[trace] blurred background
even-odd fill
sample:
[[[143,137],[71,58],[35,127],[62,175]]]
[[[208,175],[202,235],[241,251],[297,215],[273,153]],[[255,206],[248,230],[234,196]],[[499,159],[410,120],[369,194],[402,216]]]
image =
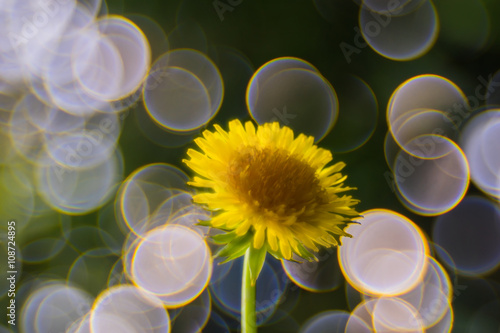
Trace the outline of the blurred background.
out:
[[[348,230],[356,237],[345,240],[341,250],[324,250],[318,263],[282,263],[269,256],[257,284],[258,332],[500,332],[500,35],[500,3],[493,0],[273,0],[149,0],[0,0],[0,227],[1,235],[0,308],[5,310],[12,300],[8,271],[15,271],[15,326],[2,314],[0,332],[238,332],[240,313],[241,260],[218,266],[219,259],[211,259],[217,248],[206,236],[217,232],[193,224],[212,215],[191,203],[192,189],[185,184],[192,175],[182,161],[202,131],[236,118],[261,124],[272,120],[314,137],[319,146],[333,151],[334,161],[345,161],[346,185],[358,188],[351,194],[362,201],[357,208],[366,218]]]

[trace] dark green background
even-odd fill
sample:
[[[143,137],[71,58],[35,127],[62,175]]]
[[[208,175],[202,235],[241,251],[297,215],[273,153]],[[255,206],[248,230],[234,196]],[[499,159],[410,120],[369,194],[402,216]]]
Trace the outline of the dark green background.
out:
[[[384,173],[389,170],[384,158],[384,137],[387,131],[385,112],[389,96],[399,84],[411,77],[422,74],[436,74],[446,77],[458,85],[467,96],[474,95],[474,90],[479,83],[477,76],[487,77],[500,69],[500,2],[493,0],[483,1],[491,21],[489,40],[479,51],[470,49],[462,42],[472,35],[478,19],[461,10],[461,5],[468,1],[434,0],[442,28],[435,45],[427,54],[413,61],[394,61],[381,56],[368,47],[361,49],[360,54],[352,54],[352,62],[348,64],[339,46],[342,41],[353,45],[354,27],[358,26],[358,6],[353,0],[323,0],[319,1],[293,0],[244,0],[231,11],[226,11],[222,22],[211,1],[137,1],[129,0],[124,3],[124,12],[142,13],[151,17],[161,24],[167,33],[176,26],[176,19],[182,22],[188,18],[200,25],[212,47],[227,46],[239,50],[249,59],[255,70],[266,62],[278,57],[291,56],[310,61],[336,88],[342,85],[342,79],[349,74],[355,74],[367,82],[373,90],[378,101],[379,117],[374,135],[365,145],[355,151],[343,154],[334,154],[334,158],[345,161],[349,185],[359,187],[355,194],[360,200],[359,211],[374,208],[387,208],[399,212],[413,220],[430,236],[433,218],[418,216],[405,209],[396,198],[384,177]],[[131,117],[126,122],[121,142],[126,161],[125,168],[127,174],[143,164],[162,161],[182,166],[180,161],[184,156],[186,148],[168,149],[156,146],[141,136]],[[291,314],[299,323],[324,310],[347,309],[344,288],[333,292],[321,293],[300,292],[300,301]],[[233,86],[225,86],[226,94],[221,110],[213,122],[224,122],[235,117],[245,120],[250,119],[244,105],[244,94],[249,75],[243,71],[239,80],[232,79]],[[483,303],[483,296],[471,288],[464,290],[454,303],[456,314],[454,332],[467,332],[469,316]],[[473,286],[475,282],[461,278],[454,283]],[[219,67],[225,66],[217,58],[209,47],[209,54]],[[267,329],[262,328],[260,332],[273,332],[279,328],[274,326]],[[328,136],[319,144],[328,149]],[[479,193],[472,184],[468,193]],[[500,281],[499,271],[490,280]],[[185,40],[185,48],[194,46]]]
[[[224,72],[224,60],[218,58],[217,49],[228,47],[238,50],[247,57],[254,70],[273,58],[288,56],[301,58],[313,64],[330,81],[334,88],[341,87],[346,76],[352,74],[359,76],[372,88],[378,101],[379,115],[375,133],[368,142],[357,150],[347,153],[334,154],[334,159],[347,162],[348,185],[358,187],[355,196],[361,200],[359,211],[375,208],[387,208],[401,213],[414,221],[430,236],[433,218],[418,216],[405,209],[396,198],[383,175],[388,169],[384,156],[384,137],[387,131],[385,112],[388,99],[398,85],[409,78],[421,74],[439,74],[454,82],[468,95],[473,95],[479,76],[487,77],[500,69],[500,2],[495,0],[483,0],[491,22],[489,39],[481,50],[471,50],[464,41],[478,23],[476,18],[461,10],[460,4],[468,0],[434,0],[441,23],[441,32],[434,47],[425,55],[413,61],[395,61],[384,58],[368,47],[362,49],[359,54],[353,54],[351,63],[347,63],[339,45],[343,42],[353,45],[359,8],[353,0],[244,0],[232,10],[224,13],[224,20],[220,20],[212,1],[200,0],[109,0],[109,12],[122,15],[139,14],[148,16],[157,21],[168,35],[179,24],[184,25],[187,38],[175,38],[174,47],[193,47],[207,53],[222,71],[225,82],[225,97],[220,111],[211,123],[224,123],[233,118],[250,119],[245,107],[245,91],[251,72]],[[172,163],[189,172],[181,162],[191,144],[175,148],[166,148],[148,140],[141,132],[136,121],[136,114],[145,111],[140,104],[133,107],[125,120],[120,142],[125,162],[125,177],[139,167],[154,162]],[[313,293],[305,291],[288,291],[300,299],[291,314],[300,324],[321,311],[337,309],[348,310],[343,287],[335,291],[326,293]],[[469,287],[453,302],[456,313],[454,332],[466,332],[470,315],[490,296],[481,294],[483,281],[460,278],[453,282]],[[42,265],[25,265],[23,279],[48,268],[64,277],[68,267],[50,267],[50,262]],[[97,212],[80,217],[73,217],[73,224],[96,225]],[[258,332],[287,332],[287,328],[278,324],[271,327],[264,327]],[[207,45],[200,41],[199,35],[188,31],[197,25],[203,30]],[[500,272],[497,272],[488,279],[499,290]],[[330,142],[328,135],[319,145],[329,149]],[[468,193],[479,193],[472,184]],[[36,230],[30,230],[34,234],[22,236],[28,239],[36,234]]]

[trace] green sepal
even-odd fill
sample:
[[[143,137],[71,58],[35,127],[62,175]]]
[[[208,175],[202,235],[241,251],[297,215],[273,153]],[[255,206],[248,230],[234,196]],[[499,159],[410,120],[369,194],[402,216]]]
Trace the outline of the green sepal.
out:
[[[278,260],[288,260],[286,259],[284,259],[284,257],[282,253],[278,250],[279,251],[273,251],[272,249],[268,248],[268,252],[275,258]],[[301,263],[301,262],[294,259],[288,259],[289,262],[290,261],[297,263]]]
[[[217,252],[216,255],[218,257],[228,257],[224,261],[219,264],[226,263],[239,257],[244,255],[246,251],[250,245],[253,239],[253,233],[249,232],[242,237],[236,238],[229,243]]]
[[[301,244],[299,242],[297,245],[299,252],[300,257],[309,261],[318,261],[318,259]]]
[[[278,251],[274,251],[270,248],[268,248],[268,252],[276,259],[278,260],[282,260],[283,259],[283,255]]]
[[[212,236],[211,237],[212,241],[216,244],[221,245],[227,244],[234,240],[237,236],[235,232],[228,232],[226,233],[220,234]]]
[[[265,260],[267,251],[267,247],[265,244],[259,249],[254,248],[252,244],[249,249],[249,263],[251,283],[253,287],[254,286],[261,271],[263,267]]]
[[[198,222],[193,225],[198,226],[214,228],[212,225],[210,220],[199,220]],[[215,229],[219,229],[227,232],[231,230],[224,227],[218,227]]]
[[[310,261],[318,261],[318,260],[315,255],[305,248],[302,244],[298,243],[297,246],[299,251],[298,256],[303,259]],[[292,258],[290,259],[284,259],[284,257],[282,253],[278,250],[279,251],[274,251],[268,247],[267,251],[275,258],[279,260],[285,260],[301,264],[304,261],[297,260]]]
[[[249,243],[248,246],[242,248],[230,255],[226,257],[227,258],[218,264],[219,265],[221,265],[227,263],[244,255],[250,245]]]
[[[212,221],[208,220],[198,220],[198,222],[194,224],[197,226],[212,227],[211,223],[210,222]]]
[[[280,260],[283,261],[288,261],[293,262],[299,264],[301,264],[305,262],[301,261],[291,258],[292,259],[286,259],[282,257]]]

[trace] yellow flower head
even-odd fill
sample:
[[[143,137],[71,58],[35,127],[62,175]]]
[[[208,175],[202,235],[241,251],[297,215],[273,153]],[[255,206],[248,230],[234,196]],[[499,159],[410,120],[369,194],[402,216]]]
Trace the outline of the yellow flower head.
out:
[[[214,237],[214,241],[226,245],[219,253],[231,260],[244,254],[248,248],[259,253],[261,258],[267,251],[279,259],[292,259],[292,252],[305,259],[310,260],[316,259],[309,251],[319,251],[318,246],[329,247],[338,245],[340,236],[352,237],[343,230],[353,217],[360,216],[353,207],[359,201],[349,196],[339,194],[353,188],[342,186],[346,177],[339,173],[345,165],[342,161],[327,167],[332,160],[331,152],[314,145],[314,138],[300,134],[296,139],[290,127],[280,127],[277,122],[256,127],[250,121],[243,124],[238,120],[230,121],[228,133],[216,124],[214,132],[204,131],[203,136],[194,140],[202,152],[191,149],[186,152],[191,159],[183,161],[197,173],[190,185],[212,190],[194,195],[194,201],[216,212],[215,217],[203,224],[228,232]]]

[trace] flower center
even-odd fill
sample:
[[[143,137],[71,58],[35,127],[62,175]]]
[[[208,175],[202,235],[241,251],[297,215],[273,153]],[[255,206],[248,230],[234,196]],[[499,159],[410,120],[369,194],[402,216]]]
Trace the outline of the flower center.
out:
[[[286,215],[301,211],[310,204],[328,202],[325,191],[320,185],[313,168],[309,164],[284,150],[267,148],[259,149],[250,147],[238,153],[229,166],[228,181],[231,188],[236,191],[240,198],[257,209],[263,209]]]

